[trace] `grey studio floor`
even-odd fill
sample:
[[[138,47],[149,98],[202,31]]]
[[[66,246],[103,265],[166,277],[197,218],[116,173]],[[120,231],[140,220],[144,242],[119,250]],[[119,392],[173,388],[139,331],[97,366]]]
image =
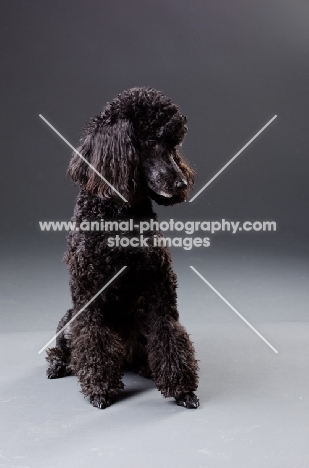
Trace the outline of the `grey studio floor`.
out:
[[[102,411],[93,408],[80,392],[76,376],[50,381],[46,378],[44,354],[37,354],[41,347],[54,335],[57,322],[70,303],[67,272],[61,261],[61,248],[56,248],[46,256],[46,247],[33,247],[5,256],[2,269],[1,330],[1,412],[0,467],[22,468],[105,467],[160,468],[171,467],[198,468],[231,467],[236,468],[309,467],[309,372],[308,273],[308,261],[301,250],[295,252],[272,250],[255,252],[250,248],[207,252],[207,259],[195,252],[178,255],[173,251],[175,269],[179,279],[179,307],[181,318],[195,344],[197,357],[200,361],[200,382],[198,392],[201,405],[198,410],[187,410],[176,405],[173,400],[163,398],[150,381],[129,372],[124,377],[125,389],[112,407]],[[274,352],[205,284],[189,269],[192,264],[279,352]]]

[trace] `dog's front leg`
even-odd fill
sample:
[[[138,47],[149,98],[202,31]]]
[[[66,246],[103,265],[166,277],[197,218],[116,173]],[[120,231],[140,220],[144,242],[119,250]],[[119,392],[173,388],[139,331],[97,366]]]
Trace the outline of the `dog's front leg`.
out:
[[[100,309],[93,307],[85,310],[72,324],[72,339],[71,364],[74,374],[78,377],[81,387],[81,392],[86,396],[90,396],[90,401],[94,407],[102,409],[110,406],[113,396],[119,392],[124,386],[121,380],[124,357],[123,347],[119,337],[103,322]]]
[[[196,408],[200,405],[197,397],[193,392],[197,389],[198,383],[198,366],[194,356],[194,349],[188,334],[184,328],[178,321],[169,315],[161,316],[153,314],[149,321],[150,323],[147,348],[149,364],[153,379],[157,387],[165,397],[174,397],[178,405],[188,408]]]

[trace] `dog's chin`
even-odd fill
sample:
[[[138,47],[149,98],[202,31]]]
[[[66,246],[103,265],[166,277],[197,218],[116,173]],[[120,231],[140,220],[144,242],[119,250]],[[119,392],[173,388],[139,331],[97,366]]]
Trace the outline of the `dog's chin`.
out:
[[[173,196],[174,195],[163,190],[158,190],[160,191],[155,191],[156,194],[165,198],[172,198]]]
[[[188,190],[184,190],[180,192],[174,193],[167,192],[163,190],[153,190],[155,189],[149,187],[150,197],[150,198],[154,200],[157,204],[166,206],[181,203],[185,201],[187,197],[188,193]]]

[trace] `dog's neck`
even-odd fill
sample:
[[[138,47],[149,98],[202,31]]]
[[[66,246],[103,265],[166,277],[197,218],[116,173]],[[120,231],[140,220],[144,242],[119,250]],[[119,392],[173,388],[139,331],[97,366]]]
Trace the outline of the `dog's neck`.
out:
[[[133,204],[126,203],[109,199],[103,199],[90,193],[85,190],[81,190],[77,197],[74,213],[74,219],[80,222],[84,220],[92,220],[100,218],[109,219],[128,219],[132,218],[137,219],[156,219],[156,215],[153,210],[152,205],[152,201],[149,197],[145,197]]]

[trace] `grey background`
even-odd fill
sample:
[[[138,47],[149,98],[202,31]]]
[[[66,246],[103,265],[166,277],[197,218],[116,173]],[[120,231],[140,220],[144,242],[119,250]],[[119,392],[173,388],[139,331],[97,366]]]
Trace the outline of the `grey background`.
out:
[[[308,467],[308,377],[309,335],[308,312],[308,100],[309,5],[304,1],[269,0],[261,1],[79,1],[15,1],[2,1],[1,26],[1,177],[0,192],[1,220],[0,240],[1,262],[1,422],[0,465],[22,467],[104,466],[157,467]],[[162,399],[152,383],[129,373],[125,376],[126,389],[115,405],[103,412],[94,410],[80,395],[75,377],[49,382],[45,377],[44,356],[36,353],[53,335],[59,319],[70,304],[68,276],[61,259],[65,246],[65,233],[41,233],[38,220],[68,220],[72,213],[77,190],[65,175],[71,151],[38,116],[42,114],[75,146],[84,123],[117,94],[130,86],[150,85],[170,95],[188,117],[189,127],[183,150],[197,172],[194,194],[275,115],[279,117],[193,202],[167,208],[156,207],[160,219],[253,221],[276,220],[276,233],[212,234],[210,247],[190,250],[171,249],[179,282],[179,308],[182,320],[194,340],[201,369],[199,392],[201,408],[189,413]],[[188,268],[193,264],[280,352],[276,355]]]

